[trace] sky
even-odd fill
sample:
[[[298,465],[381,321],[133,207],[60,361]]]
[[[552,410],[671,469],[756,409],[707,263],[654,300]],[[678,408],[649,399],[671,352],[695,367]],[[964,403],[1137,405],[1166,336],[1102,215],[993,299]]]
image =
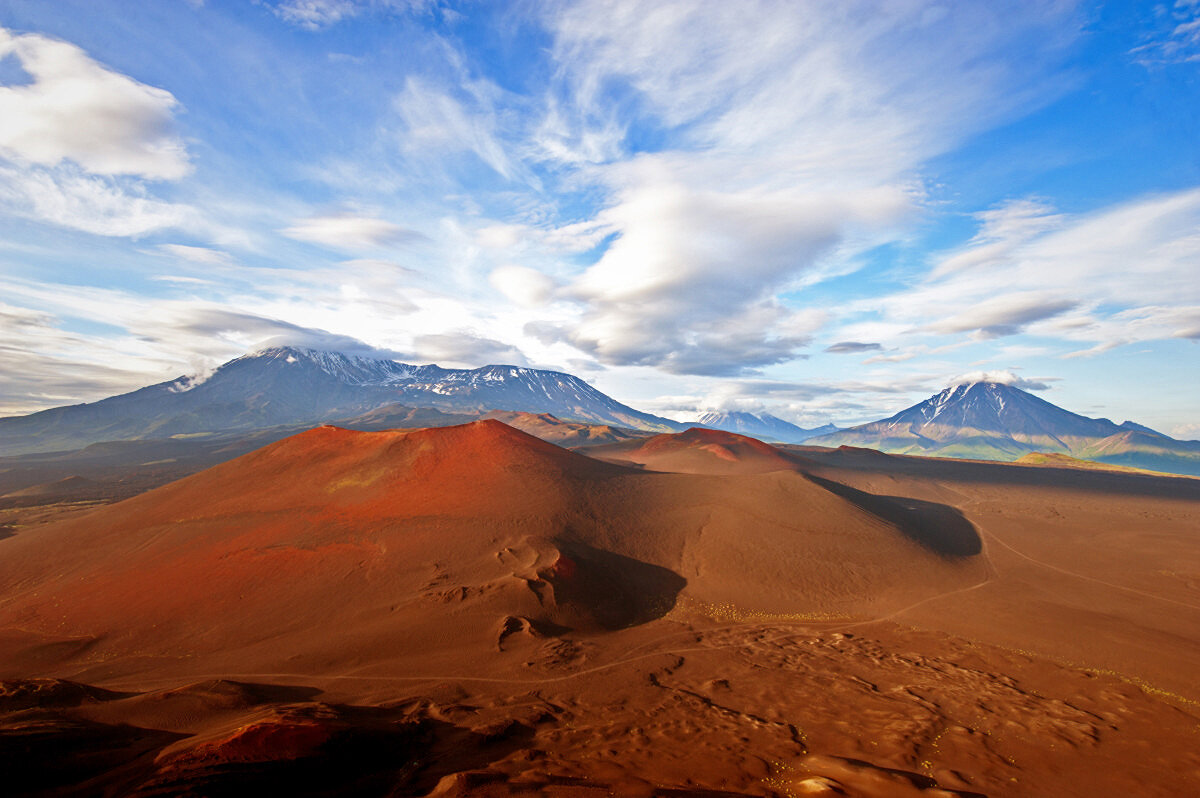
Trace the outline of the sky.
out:
[[[1078,413],[1143,423],[1177,437],[1200,439],[1200,0],[1129,2],[890,0],[475,2],[428,0],[0,0],[0,415],[93,400],[211,368],[261,346],[290,343],[463,368],[500,363],[570,371],[633,407],[684,420],[710,409],[766,411],[804,426],[862,423],[889,415],[959,381],[995,378]]]

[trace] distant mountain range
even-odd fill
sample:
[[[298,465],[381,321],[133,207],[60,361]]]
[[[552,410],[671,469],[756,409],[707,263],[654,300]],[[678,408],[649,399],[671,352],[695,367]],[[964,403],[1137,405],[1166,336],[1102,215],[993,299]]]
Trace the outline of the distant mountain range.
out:
[[[1129,421],[1119,424],[1103,418],[1095,419],[1072,413],[1013,386],[992,382],[980,382],[954,386],[891,417],[807,440],[808,445],[866,447],[892,453],[1012,461],[1034,452],[1066,454],[1081,459],[1174,473],[1200,475],[1200,442],[1176,440],[1144,426]]]
[[[705,414],[697,424],[683,424],[627,407],[570,374],[501,364],[465,370],[293,347],[276,347],[225,362],[208,377],[183,377],[103,400],[0,419],[0,456],[71,451],[106,441],[196,440],[274,430],[277,438],[296,429],[326,423],[364,429],[459,424],[496,410],[548,415],[544,422],[526,419],[520,423],[553,427],[537,431],[571,446],[621,439],[619,430],[563,427],[565,421],[648,432],[677,432],[697,425],[781,443],[865,447],[892,453],[1012,461],[1036,452],[1172,473],[1200,475],[1200,441],[1179,441],[1131,421],[1120,424],[1074,414],[1015,387],[987,381],[955,386],[886,419],[840,431],[831,425],[808,430],[768,414],[730,412]]]
[[[361,415],[388,405],[434,408],[444,411],[474,413],[496,410],[550,413],[560,418],[658,432],[682,430],[684,425],[634,409],[613,399],[571,374],[496,364],[472,370],[452,369],[293,347],[278,347],[243,356],[221,366],[206,379],[184,377],[92,403],[55,408],[24,416],[0,418],[0,455],[72,450],[101,441],[153,439],[314,424]]]
[[[811,430],[803,428],[767,413],[759,414],[737,411],[708,412],[697,421],[700,426],[746,435],[764,440],[785,443],[800,443],[816,436],[834,433],[839,429],[831,423]]]

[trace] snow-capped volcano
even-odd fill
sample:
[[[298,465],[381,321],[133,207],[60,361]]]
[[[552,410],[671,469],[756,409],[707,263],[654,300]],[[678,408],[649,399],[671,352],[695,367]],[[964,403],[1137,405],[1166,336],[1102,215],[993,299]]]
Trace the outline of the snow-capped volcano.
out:
[[[295,347],[278,347],[263,350],[226,362],[205,379],[184,377],[92,403],[51,409],[26,416],[0,419],[0,454],[77,448],[98,441],[169,437],[175,435],[252,430],[284,425],[312,424],[357,415],[390,403],[457,411],[509,410],[553,414],[559,418],[659,431],[680,430],[680,424],[629,408],[568,373],[494,364],[475,369],[448,369],[433,365],[412,365],[393,360]]]
[[[857,446],[897,453],[1012,461],[1032,452],[1061,453],[1084,459],[1183,473],[1200,473],[1200,443],[1176,440],[1129,420],[1119,425],[1105,418],[1091,418],[1073,413],[1015,387],[997,382],[975,382],[953,386],[888,418],[810,439],[808,443],[824,446]]]
[[[1046,436],[1054,439],[1060,436],[1105,436],[1117,432],[1120,428],[1107,419],[1093,419],[1069,412],[1018,388],[995,382],[977,382],[949,387],[929,399],[879,423],[914,429],[931,425],[996,432],[1021,436]]]
[[[705,413],[697,423],[702,426],[727,431],[771,441],[786,443],[799,443],[818,435],[830,434],[838,429],[831,424],[813,429],[805,429],[768,413],[757,414],[741,411],[723,411]]]

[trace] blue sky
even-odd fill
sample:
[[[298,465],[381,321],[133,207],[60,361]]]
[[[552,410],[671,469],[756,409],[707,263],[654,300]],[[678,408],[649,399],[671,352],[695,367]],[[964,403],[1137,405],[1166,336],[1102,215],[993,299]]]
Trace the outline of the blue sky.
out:
[[[381,351],[409,361],[466,367],[501,362],[569,370],[638,408],[685,419],[710,408],[765,410],[805,425],[874,421],[960,380],[987,376],[1023,386],[1074,412],[1136,420],[1181,437],[1200,438],[1200,3],[984,2],[439,2],[431,0],[169,0],[147,3],[5,0],[0,18],[0,414],[96,399],[213,366],[267,342]]]

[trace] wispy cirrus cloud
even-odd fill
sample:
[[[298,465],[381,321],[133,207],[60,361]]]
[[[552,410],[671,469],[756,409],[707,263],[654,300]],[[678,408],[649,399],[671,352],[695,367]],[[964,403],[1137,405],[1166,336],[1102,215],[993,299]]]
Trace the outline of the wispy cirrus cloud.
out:
[[[923,203],[919,169],[923,161],[1010,113],[1053,98],[1063,85],[1031,81],[1071,37],[1071,10],[1042,6],[1016,26],[985,5],[946,8],[936,13],[903,2],[882,8],[851,3],[832,16],[807,3],[712,4],[610,2],[558,6],[546,13],[563,82],[548,103],[541,139],[544,151],[604,190],[609,200],[592,219],[610,242],[598,259],[560,292],[579,303],[578,323],[531,329],[555,334],[607,365],[651,365],[678,374],[735,374],[796,359],[815,331],[813,313],[799,313],[778,297],[830,260],[851,261],[856,253],[893,238]],[[622,131],[634,125],[672,131],[673,146],[633,152]],[[1034,55],[1024,66],[991,58],[1020,35]],[[623,109],[625,125],[614,123],[611,108]]]
[[[531,175],[512,153],[509,144],[502,138],[493,97],[500,90],[486,82],[468,79],[464,77],[456,88],[457,97],[447,88],[439,88],[418,77],[408,77],[403,90],[394,98],[394,107],[399,117],[401,128],[400,145],[413,159],[426,158],[430,156],[455,157],[470,152],[504,179],[513,179],[520,175],[527,181],[534,181]]]
[[[1062,214],[1040,201],[1009,203],[980,215],[981,232],[963,247],[944,256],[920,285],[886,296],[854,303],[853,310],[883,312],[881,322],[845,328],[841,331],[887,333],[892,344],[918,335],[969,335],[980,341],[1025,332],[1088,346],[1075,355],[1097,354],[1127,343],[1187,337],[1200,326],[1200,286],[1193,276],[1200,256],[1200,188],[1135,199],[1087,214]]]
[[[197,264],[213,266],[231,266],[236,263],[229,253],[209,247],[175,244],[160,244],[157,249],[162,253],[170,257]]]
[[[1172,4],[1158,5],[1154,10],[1152,28],[1144,34],[1146,41],[1133,49],[1131,53],[1136,61],[1147,66],[1167,64],[1178,64],[1200,61],[1200,0],[1177,0]]]
[[[0,208],[11,215],[103,236],[137,238],[160,230],[199,226],[199,214],[193,207],[156,198],[143,182],[132,179],[90,175],[76,167],[68,165],[48,169],[36,166],[21,167],[0,163]]]
[[[318,31],[367,13],[376,12],[412,12],[428,10],[436,4],[432,0],[283,0],[274,5],[273,10],[276,16],[286,22],[311,31]]]

